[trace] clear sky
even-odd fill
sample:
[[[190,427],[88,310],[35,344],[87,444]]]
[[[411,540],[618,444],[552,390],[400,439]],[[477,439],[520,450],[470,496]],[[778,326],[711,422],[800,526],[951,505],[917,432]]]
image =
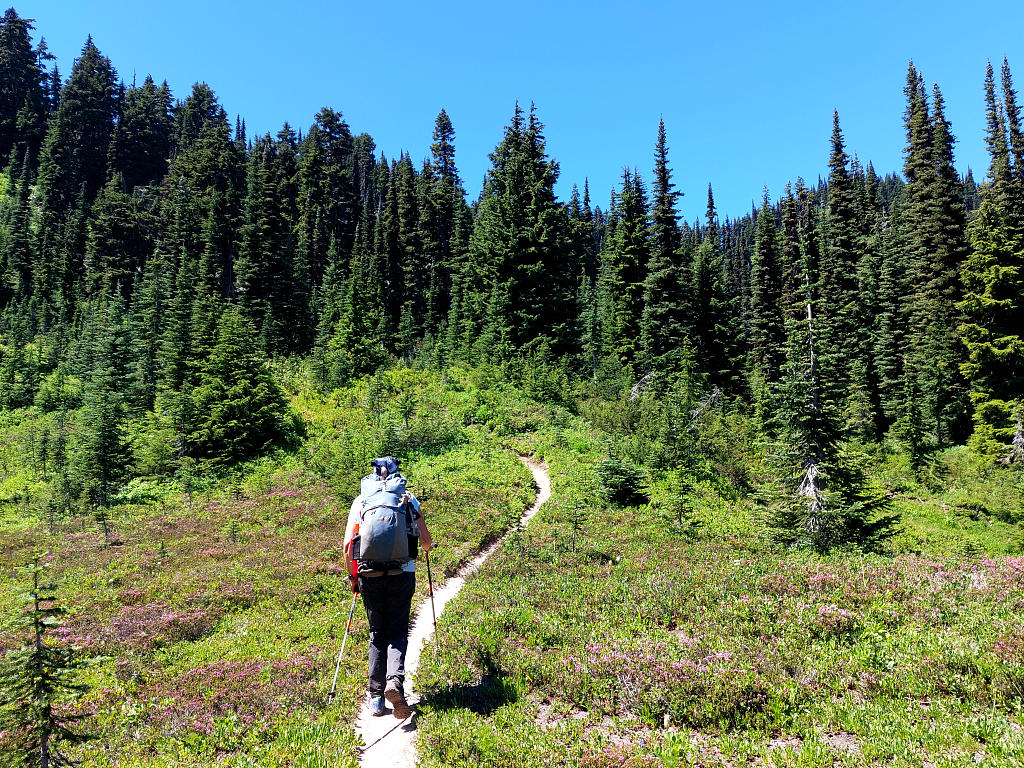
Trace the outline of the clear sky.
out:
[[[684,195],[679,211],[691,222],[704,211],[708,182],[713,184],[720,215],[743,215],[766,187],[774,200],[799,175],[812,182],[826,173],[833,109],[838,110],[848,149],[883,173],[902,168],[904,87],[908,59],[942,89],[957,145],[957,166],[981,179],[989,166],[984,146],[983,76],[988,58],[998,67],[1007,55],[1019,86],[1024,84],[1024,2],[999,0],[979,6],[952,0],[795,1],[637,2],[522,0],[513,3],[396,1],[362,2],[179,0],[24,0],[14,5],[20,15],[36,19],[36,36],[43,35],[65,78],[89,33],[126,82],[151,74],[183,99],[197,80],[208,82],[231,117],[243,116],[250,135],[277,131],[285,121],[305,131],[322,105],[341,110],[354,132],[368,132],[388,158],[407,150],[417,164],[429,153],[434,118],[443,107],[455,123],[457,163],[471,197],[475,197],[516,102],[534,103],[546,129],[549,152],[562,166],[558,192],[563,199],[588,176],[593,202],[604,208],[625,167],[636,167],[650,181],[658,119],[664,116],[674,180]]]

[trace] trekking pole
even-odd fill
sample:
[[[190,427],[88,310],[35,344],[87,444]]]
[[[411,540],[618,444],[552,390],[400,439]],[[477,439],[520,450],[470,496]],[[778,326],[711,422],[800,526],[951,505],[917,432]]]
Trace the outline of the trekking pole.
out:
[[[424,553],[427,567],[428,581],[428,585],[431,604],[435,635],[437,635],[437,629],[436,612],[434,602],[434,594],[432,582],[432,578],[430,564],[429,551],[425,550]]]
[[[353,617],[356,600],[358,593],[354,593],[352,602],[349,613],[342,645],[341,649],[338,656],[333,679],[332,688],[326,701],[329,706],[335,695],[340,666],[351,625]]]

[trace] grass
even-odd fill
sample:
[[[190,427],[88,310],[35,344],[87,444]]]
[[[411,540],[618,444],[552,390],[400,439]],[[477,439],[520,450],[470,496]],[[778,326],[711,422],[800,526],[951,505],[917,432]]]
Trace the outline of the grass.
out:
[[[442,580],[510,526],[533,499],[532,478],[517,459],[499,446],[489,429],[463,417],[463,410],[475,407],[472,391],[450,391],[438,382],[421,378],[415,383],[424,416],[405,427],[387,413],[367,413],[364,387],[331,397],[295,396],[294,403],[314,435],[297,454],[280,454],[252,462],[221,478],[201,477],[187,494],[178,483],[141,480],[124,487],[110,513],[111,545],[91,517],[64,518],[54,531],[14,510],[17,522],[0,527],[0,570],[11,575],[38,550],[44,551],[69,615],[54,636],[97,660],[84,675],[91,691],[70,709],[86,716],[81,726],[97,737],[73,753],[83,766],[355,766],[358,740],[351,723],[365,691],[365,649],[369,638],[364,613],[357,608],[334,706],[324,706],[352,595],[342,569],[342,539],[350,500],[373,455],[380,455],[390,440],[404,441],[403,467],[423,505],[431,531],[442,544],[432,558],[436,578]],[[12,611],[17,583],[13,577],[0,584],[0,608]],[[0,652],[22,641],[8,631],[0,634]],[[18,477],[32,477],[31,467],[20,467]],[[426,579],[419,580],[419,597],[426,594]],[[8,426],[24,431],[27,420]]]
[[[651,504],[627,509],[602,503],[593,468],[602,455],[601,441],[584,422],[522,438],[546,458],[552,470],[554,497],[525,532],[502,546],[441,620],[441,638],[425,652],[420,673],[428,710],[421,726],[421,759],[426,766],[583,765],[797,765],[1017,765],[1024,755],[1021,701],[1024,691],[1024,558],[1014,557],[1016,526],[1001,520],[943,517],[944,496],[908,484],[901,493],[924,495],[887,556],[837,552],[828,556],[774,548],[766,540],[759,509],[714,484],[696,484],[683,526],[675,514],[671,478],[654,478]]]
[[[1024,759],[1024,562],[1021,556],[1021,473],[982,465],[963,450],[947,451],[916,475],[899,454],[874,453],[872,473],[903,515],[903,529],[880,555],[840,552],[825,556],[774,547],[767,539],[761,510],[743,488],[759,474],[756,442],[709,431],[709,459],[689,473],[644,469],[650,503],[627,508],[605,502],[594,468],[611,446],[633,463],[643,458],[642,425],[624,425],[625,438],[604,432],[564,410],[539,406],[482,371],[453,370],[442,376],[402,369],[323,397],[295,377],[287,382],[307,433],[299,449],[258,459],[217,477],[196,471],[188,482],[141,477],[121,489],[110,512],[111,545],[91,517],[66,517],[51,531],[34,500],[48,492],[30,451],[33,433],[47,417],[32,410],[4,417],[0,425],[0,569],[9,576],[37,550],[45,550],[69,614],[56,636],[98,660],[84,673],[90,692],[74,706],[96,739],[74,752],[84,766],[355,766],[358,744],[352,723],[365,686],[366,622],[358,608],[334,706],[324,705],[351,598],[341,567],[341,539],[348,505],[371,456],[398,454],[440,547],[431,556],[435,579],[442,580],[513,525],[533,497],[532,479],[514,454],[533,454],[549,465],[554,495],[525,530],[511,534],[439,619],[440,634],[424,650],[416,687],[424,694],[418,747],[424,766],[885,766],[1019,765]],[[0,609],[13,611],[15,579],[0,581]],[[0,651],[20,641],[0,632]]]

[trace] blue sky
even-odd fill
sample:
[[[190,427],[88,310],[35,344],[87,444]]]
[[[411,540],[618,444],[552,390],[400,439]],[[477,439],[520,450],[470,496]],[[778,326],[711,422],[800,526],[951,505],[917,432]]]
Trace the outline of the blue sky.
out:
[[[115,0],[34,1],[14,4],[20,15],[33,19],[66,77],[88,33],[126,81],[149,74],[168,81],[175,96],[184,98],[197,79],[209,83],[230,115],[244,117],[250,134],[274,132],[286,121],[305,131],[322,105],[339,109],[355,132],[368,132],[389,158],[407,150],[417,164],[428,154],[434,117],[444,107],[456,129],[456,160],[470,194],[474,198],[517,99],[526,106],[533,101],[545,126],[549,152],[561,165],[560,197],[588,177],[594,202],[604,207],[625,166],[637,168],[650,180],[658,118],[665,118],[673,178],[684,195],[679,210],[691,222],[704,211],[708,182],[713,184],[720,214],[743,215],[766,187],[774,200],[797,175],[812,182],[826,173],[833,108],[838,110],[848,150],[883,173],[902,168],[904,80],[912,58],[928,84],[938,81],[957,140],[957,166],[983,178],[988,162],[984,147],[983,77],[988,58],[998,67],[1007,55],[1019,86],[1024,83],[1024,2],[993,2],[979,8],[948,0],[839,2],[556,2],[351,2],[179,0],[173,3]]]

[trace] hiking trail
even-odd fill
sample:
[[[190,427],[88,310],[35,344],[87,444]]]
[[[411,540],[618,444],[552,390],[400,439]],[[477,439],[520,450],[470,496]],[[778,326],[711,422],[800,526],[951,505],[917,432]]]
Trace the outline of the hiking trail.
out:
[[[360,750],[359,763],[362,768],[415,768],[417,761],[416,741],[418,712],[414,708],[420,698],[415,688],[415,675],[422,649],[434,632],[429,595],[417,607],[410,628],[406,661],[406,679],[407,699],[414,712],[408,720],[398,721],[389,713],[381,717],[371,716],[368,702],[364,702],[356,719],[355,727],[365,746]],[[457,595],[467,580],[501,544],[510,531],[507,531],[503,537],[483,550],[473,559],[463,566],[439,588],[435,586],[434,601],[437,616],[441,615],[447,602]],[[544,465],[520,455],[520,459],[530,470],[538,489],[535,501],[521,516],[517,527],[523,528],[550,497],[550,480]]]

